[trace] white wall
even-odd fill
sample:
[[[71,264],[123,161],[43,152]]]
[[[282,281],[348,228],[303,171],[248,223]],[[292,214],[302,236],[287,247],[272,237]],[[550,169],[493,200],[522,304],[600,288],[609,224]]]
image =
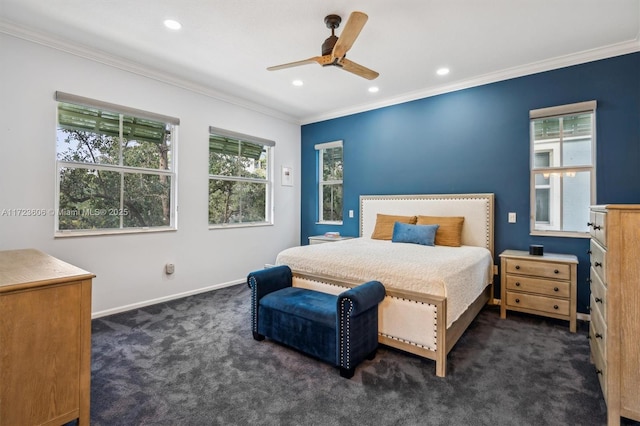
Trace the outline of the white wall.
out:
[[[244,281],[247,273],[273,261],[280,250],[298,244],[300,225],[300,128],[298,124],[185,89],[131,72],[8,35],[0,34],[0,225],[0,250],[36,248],[96,274],[93,290],[93,314],[98,316],[208,289]],[[178,230],[174,232],[86,237],[54,238],[54,220],[53,216],[35,217],[17,217],[2,213],[3,209],[53,209],[55,194],[55,153],[56,105],[54,94],[56,90],[180,118],[181,122],[178,132]],[[210,125],[276,141],[274,160],[275,182],[275,226],[213,230],[208,230],[208,129]],[[294,186],[280,186],[281,165],[293,166]],[[170,276],[164,275],[164,265],[169,262],[176,264],[176,273]]]

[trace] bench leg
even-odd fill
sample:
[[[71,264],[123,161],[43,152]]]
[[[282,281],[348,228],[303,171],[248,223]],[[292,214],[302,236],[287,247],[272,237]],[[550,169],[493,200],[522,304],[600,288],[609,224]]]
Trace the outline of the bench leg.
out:
[[[374,359],[376,355],[377,349],[375,349],[368,355],[367,355],[366,359],[368,360],[372,360]]]
[[[353,367],[349,369],[343,368],[345,367],[340,367],[340,376],[344,378],[348,379],[352,378],[355,372],[355,367]]]
[[[261,341],[265,339],[265,336],[258,333],[254,331],[253,332],[253,338],[258,341]]]

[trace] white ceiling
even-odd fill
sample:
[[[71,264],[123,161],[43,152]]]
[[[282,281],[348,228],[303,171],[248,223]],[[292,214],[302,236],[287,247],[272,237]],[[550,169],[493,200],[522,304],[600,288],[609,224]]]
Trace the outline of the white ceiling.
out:
[[[640,0],[463,0],[279,0],[0,0],[0,31],[90,57],[296,122],[307,123],[490,82],[640,50]],[[320,46],[331,33],[324,23],[326,14],[339,14],[343,19],[338,35],[353,10],[365,12],[370,18],[347,56],[351,60],[379,72],[381,76],[372,82],[334,67],[323,68],[316,64],[276,71],[266,71],[267,67],[320,55]],[[168,17],[183,23],[180,31],[167,30],[162,23]],[[435,71],[444,66],[451,68],[450,74],[442,78]],[[367,89],[372,85],[379,86],[379,93],[369,93]],[[296,78],[305,84],[297,88],[290,83]]]

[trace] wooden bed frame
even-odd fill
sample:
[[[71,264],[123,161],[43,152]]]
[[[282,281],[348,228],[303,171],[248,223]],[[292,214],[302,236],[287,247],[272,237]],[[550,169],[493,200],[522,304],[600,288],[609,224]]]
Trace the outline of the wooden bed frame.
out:
[[[403,290],[387,289],[385,298],[379,306],[379,343],[436,361],[436,376],[442,377],[446,375],[447,355],[484,305],[493,300],[493,282],[488,282],[482,292],[460,317],[447,328],[447,298]],[[476,194],[408,195],[369,195],[360,197],[360,236],[369,237],[374,229],[377,214],[449,216],[465,216],[462,237],[463,245],[486,247],[494,259],[494,193]],[[294,286],[304,287],[335,294],[361,283],[328,276],[320,276],[294,270]]]

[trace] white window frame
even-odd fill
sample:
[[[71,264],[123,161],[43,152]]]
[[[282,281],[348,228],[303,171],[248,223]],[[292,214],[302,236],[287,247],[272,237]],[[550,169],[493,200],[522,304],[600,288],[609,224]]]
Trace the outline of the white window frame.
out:
[[[177,230],[177,188],[178,128],[181,121],[177,118],[93,99],[67,93],[56,91],[55,99],[59,104],[64,103],[97,109],[120,115],[120,138],[123,137],[122,129],[124,116],[131,116],[136,118],[162,122],[170,126],[171,137],[169,169],[165,170],[127,166],[122,164],[122,154],[120,157],[120,164],[108,164],[64,161],[56,159],[56,176],[54,230],[54,237],[69,237],[156,232],[173,231]],[[101,209],[107,212],[72,212],[76,214],[107,214],[120,216],[120,224],[119,228],[79,229],[75,230],[59,229],[59,215],[70,213],[60,208],[60,172],[65,168],[109,171],[119,173],[135,173],[170,177],[169,197],[170,209],[169,225],[142,227],[123,227],[123,218],[127,211],[121,200],[120,209]],[[57,111],[56,122],[58,128],[60,119]],[[122,196],[124,189],[121,185],[120,191]],[[120,149],[122,153],[122,145]]]
[[[596,113],[597,101],[591,101],[583,102],[533,110],[530,111],[530,234],[542,236],[575,237],[589,238],[589,234],[586,221],[584,231],[575,231],[563,230],[563,217],[562,204],[563,190],[561,186],[565,176],[570,176],[582,172],[590,172],[590,205],[596,204]],[[549,147],[543,147],[542,151],[548,151],[551,158],[561,155],[561,145],[564,141],[562,118],[579,114],[591,114],[591,164],[564,166],[561,160],[560,166],[536,167],[535,162],[536,146],[534,125],[536,121],[549,118],[560,118],[560,125],[558,141],[549,144]],[[544,230],[544,225],[536,222],[536,175],[542,174],[549,179],[549,187],[550,223],[557,224]],[[550,229],[558,226],[562,229]]]
[[[218,224],[214,223],[208,223],[209,229],[234,228],[264,226],[271,226],[274,222],[274,179],[273,152],[276,144],[274,141],[212,126],[209,126],[209,135],[216,135],[243,142],[247,142],[263,146],[266,151],[267,162],[266,171],[266,178],[264,179],[227,175],[208,175],[208,182],[212,180],[217,180],[239,182],[249,182],[263,184],[265,185],[265,221],[255,222],[223,223]],[[206,216],[209,217],[209,211]],[[207,210],[209,204],[207,202]]]
[[[314,147],[317,152],[317,163],[318,199],[318,224],[343,225],[343,220],[337,221],[325,220],[323,212],[323,195],[325,186],[336,185],[342,185],[343,195],[343,202],[344,200],[344,192],[343,179],[328,180],[324,182],[323,169],[323,151],[332,148],[342,148],[342,161],[344,166],[344,149],[342,140],[335,141],[317,144]]]

